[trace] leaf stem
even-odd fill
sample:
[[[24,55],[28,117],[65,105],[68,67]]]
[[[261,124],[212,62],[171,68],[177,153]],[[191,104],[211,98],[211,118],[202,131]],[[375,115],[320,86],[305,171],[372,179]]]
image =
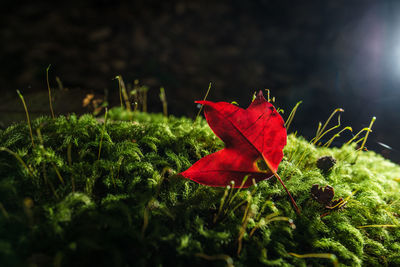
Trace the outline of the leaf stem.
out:
[[[274,176],[277,178],[284,188],[288,195],[295,209],[297,214],[301,214],[301,212],[292,196],[286,187],[279,175],[274,171],[273,172]]]

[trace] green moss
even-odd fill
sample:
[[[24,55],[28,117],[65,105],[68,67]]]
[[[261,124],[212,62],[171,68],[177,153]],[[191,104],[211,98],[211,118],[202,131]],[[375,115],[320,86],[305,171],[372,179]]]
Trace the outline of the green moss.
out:
[[[25,168],[10,152],[0,150],[0,264],[6,266],[36,264],[40,266],[144,266],[164,265],[185,266],[189,265],[202,266],[206,264],[223,266],[232,262],[236,266],[286,266],[331,265],[328,259],[301,259],[288,254],[334,253],[343,266],[398,265],[400,261],[400,227],[376,227],[358,228],[367,225],[399,225],[399,181],[400,167],[371,152],[356,152],[354,147],[330,148],[315,147],[300,137],[289,135],[284,158],[278,171],[302,210],[302,215],[296,215],[281,185],[274,179],[261,182],[257,186],[242,190],[206,187],[174,175],[188,168],[198,159],[223,147],[223,143],[213,134],[204,120],[193,121],[185,118],[165,117],[160,114],[130,113],[117,108],[110,111],[102,142],[101,157],[97,159],[103,123],[89,115],[61,117],[54,119],[43,117],[32,121],[35,147],[31,142],[27,123],[16,123],[0,133],[0,145],[16,153],[27,164]],[[329,211],[310,197],[310,189],[314,183],[334,186],[336,198],[351,196],[344,209]],[[317,158],[332,155],[338,161],[330,172],[322,172],[316,166]],[[35,134],[39,128],[42,140]],[[291,218],[296,228],[286,221]],[[242,247],[239,256],[237,252],[240,242]],[[222,199],[225,204],[220,208]]]

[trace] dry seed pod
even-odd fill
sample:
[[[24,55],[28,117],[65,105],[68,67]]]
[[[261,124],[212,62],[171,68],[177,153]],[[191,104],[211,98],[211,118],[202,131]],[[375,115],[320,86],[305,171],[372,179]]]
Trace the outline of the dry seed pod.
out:
[[[328,185],[324,187],[320,187],[318,184],[314,184],[311,188],[311,194],[313,198],[317,201],[322,204],[327,205],[331,202],[334,196],[334,188]]]
[[[323,172],[327,172],[336,164],[336,160],[331,156],[322,156],[324,157],[320,157],[317,161],[317,167]]]

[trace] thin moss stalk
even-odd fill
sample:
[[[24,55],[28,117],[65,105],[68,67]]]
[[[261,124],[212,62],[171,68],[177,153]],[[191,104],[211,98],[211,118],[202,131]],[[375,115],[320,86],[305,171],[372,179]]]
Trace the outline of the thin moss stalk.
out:
[[[302,102],[303,101],[298,101],[300,102],[297,102],[293,109],[291,111],[288,117],[288,118],[285,123],[285,127],[288,132],[290,127],[290,126],[295,115],[298,108]]]
[[[107,114],[108,116],[108,110],[107,107],[105,110],[105,114],[103,127],[101,133],[101,134],[99,145],[98,154],[97,160],[100,160],[102,145],[104,137],[104,134],[106,130],[107,118],[108,118]]]
[[[321,129],[320,125],[321,127],[321,124],[319,124],[316,135],[311,141],[314,145],[317,144],[320,139],[328,133],[337,128],[340,127],[341,123],[340,122],[340,113],[338,116],[338,124],[332,127],[325,131],[325,129],[329,123],[330,121],[337,112],[344,112],[344,110],[340,108],[336,108],[331,114]]]
[[[46,69],[46,81],[48,90],[49,104],[52,118],[54,119],[55,117],[53,108],[52,104],[52,100],[51,89],[49,82],[49,70],[51,66],[51,63]]]
[[[18,154],[5,147],[0,147],[0,151],[4,151],[8,153],[17,159],[21,164],[27,172],[33,179],[34,177],[34,175],[32,171],[26,164]]]
[[[370,130],[366,131],[366,133],[364,139],[360,147],[360,150],[363,150],[364,147],[370,132],[372,132],[372,127],[376,119],[376,117],[373,117],[371,120],[370,124],[368,128]]]
[[[116,76],[117,81],[118,79],[119,89],[120,95],[121,107],[123,106],[122,103],[122,96],[125,102],[125,106],[128,111],[131,111],[131,107],[129,97],[126,89],[125,84],[121,76],[120,75]]]
[[[168,115],[168,106],[166,97],[165,90],[162,86],[160,89],[160,94],[159,96],[162,103],[163,109],[163,113],[166,118]]]
[[[210,82],[206,93],[203,99],[204,102],[207,98],[211,88],[212,83]],[[201,105],[197,114],[194,120],[195,124],[197,121],[197,119],[201,113],[203,106],[204,105]]]
[[[37,131],[38,138],[40,142],[40,146],[39,147],[43,155],[50,161],[50,160],[44,147],[44,144],[40,128],[38,128]],[[63,185],[65,184],[60,172],[56,165],[55,166],[54,162],[50,162],[51,165],[56,173],[57,176],[59,180]]]
[[[147,95],[149,88],[145,86],[140,86],[141,99],[142,105],[142,112],[147,112]],[[165,111],[164,115],[166,113]],[[164,94],[165,96],[165,93]]]
[[[213,223],[216,223],[223,209],[225,202],[226,199],[228,195],[228,191],[229,192],[231,188],[229,185],[225,188],[224,193],[221,199],[218,211],[215,215],[213,221]]]
[[[25,112],[29,129],[30,136],[32,144],[32,147],[36,146],[35,145],[33,137],[32,128],[30,120],[30,118],[28,110],[23,96],[20,92],[21,91],[17,90],[17,94],[18,94],[22,102]]]
[[[335,254],[325,253],[314,253],[302,254],[302,255],[290,252],[289,255],[291,255],[298,258],[316,258],[327,259],[331,260],[334,267],[339,267],[339,262]]]
[[[352,132],[352,128],[350,126],[346,126],[348,127],[345,127],[337,133],[326,142],[323,146],[325,147],[329,147],[336,138],[340,137],[340,134],[345,131],[347,130],[351,132]]]

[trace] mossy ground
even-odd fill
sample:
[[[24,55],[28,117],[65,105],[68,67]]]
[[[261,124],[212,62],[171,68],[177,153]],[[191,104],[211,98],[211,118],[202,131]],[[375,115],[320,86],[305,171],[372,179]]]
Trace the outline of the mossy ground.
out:
[[[188,168],[198,159],[223,147],[223,143],[212,133],[205,121],[171,117],[166,118],[159,114],[133,113],[111,109],[104,133],[99,158],[99,148],[104,124],[90,115],[59,117],[55,119],[43,117],[32,122],[34,146],[31,141],[27,123],[18,123],[0,132],[0,146],[10,150],[0,150],[0,266],[201,266],[206,264],[216,266],[232,265],[239,266],[281,266],[332,265],[329,259],[310,258],[302,259],[288,254],[327,253],[334,254],[341,265],[356,266],[400,266],[400,249],[399,186],[400,167],[371,152],[357,152],[353,146],[338,148],[326,148],[316,147],[300,137],[289,135],[284,157],[278,171],[301,208],[302,214],[297,216],[281,185],[273,178],[244,190],[207,187],[173,175]],[[327,216],[320,216],[329,211],[311,197],[310,190],[313,184],[330,185],[336,190],[335,198],[351,196],[343,209],[331,211]],[[332,155],[338,161],[332,170],[324,173],[316,167],[317,158]],[[374,227],[358,228],[367,225],[390,225],[391,227]],[[25,167],[10,151],[14,152],[24,161]],[[296,227],[286,221],[290,217]],[[225,204],[220,209],[222,198]],[[239,244],[242,250],[237,253]]]

